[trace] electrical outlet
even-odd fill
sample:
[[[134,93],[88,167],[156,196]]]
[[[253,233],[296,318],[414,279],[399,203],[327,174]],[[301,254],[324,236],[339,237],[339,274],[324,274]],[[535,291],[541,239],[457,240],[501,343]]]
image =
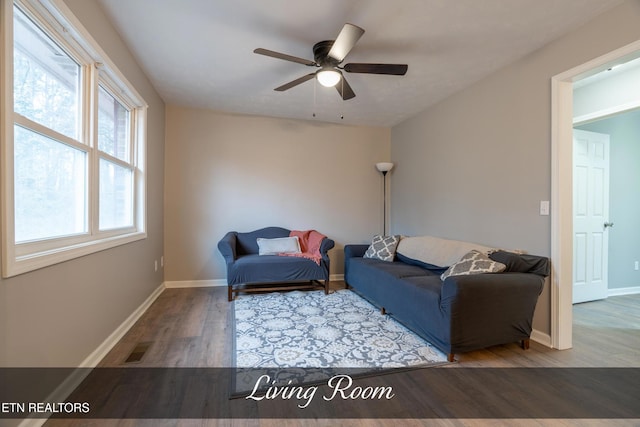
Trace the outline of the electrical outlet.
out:
[[[635,261],[634,266],[634,270],[636,270],[636,271],[640,269],[639,262],[640,261]]]
[[[158,269],[158,262],[156,259],[154,262],[154,267],[156,273]]]
[[[162,255],[160,261],[160,266],[163,267],[164,267],[164,258]]]

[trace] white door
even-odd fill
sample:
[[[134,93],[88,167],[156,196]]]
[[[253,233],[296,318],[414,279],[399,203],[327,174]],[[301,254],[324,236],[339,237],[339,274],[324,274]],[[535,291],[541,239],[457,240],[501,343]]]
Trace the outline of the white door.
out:
[[[574,264],[573,269],[573,303],[603,299],[607,297],[608,283],[608,230],[612,225],[609,218],[609,135],[573,129],[574,136],[573,207]]]

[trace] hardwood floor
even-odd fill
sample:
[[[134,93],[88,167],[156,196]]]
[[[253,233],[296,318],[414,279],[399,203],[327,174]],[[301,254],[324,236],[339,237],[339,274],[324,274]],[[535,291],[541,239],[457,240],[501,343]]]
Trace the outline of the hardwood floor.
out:
[[[166,289],[142,317],[102,361],[99,367],[122,367],[138,343],[149,343],[149,348],[136,367],[231,367],[232,326],[230,319],[232,305],[227,300],[227,287],[207,288]],[[517,343],[456,355],[457,363],[449,366],[453,369],[469,367],[528,367],[640,367],[640,294],[575,305],[574,310],[574,348],[566,351],[552,350],[533,341],[529,350],[523,351]],[[434,419],[421,420],[403,419],[398,420],[386,419],[215,419],[193,420],[48,420],[46,426],[257,426],[354,426],[484,426],[599,426],[603,425],[639,426],[640,420],[512,419]],[[344,288],[343,282],[331,282],[331,289]]]

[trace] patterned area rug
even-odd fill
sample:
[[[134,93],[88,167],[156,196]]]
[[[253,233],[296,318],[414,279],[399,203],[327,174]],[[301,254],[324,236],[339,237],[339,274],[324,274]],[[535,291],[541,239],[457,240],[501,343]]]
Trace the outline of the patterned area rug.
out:
[[[351,373],[370,373],[401,368],[416,368],[446,363],[446,355],[386,314],[382,315],[378,309],[350,290],[341,290],[326,295],[321,291],[295,291],[263,294],[241,295],[234,301],[235,315],[235,349],[234,366],[237,370],[235,391],[252,388],[254,380],[266,373],[273,377],[290,379],[296,376],[302,376],[294,382],[304,382],[311,377],[321,379],[342,370]]]

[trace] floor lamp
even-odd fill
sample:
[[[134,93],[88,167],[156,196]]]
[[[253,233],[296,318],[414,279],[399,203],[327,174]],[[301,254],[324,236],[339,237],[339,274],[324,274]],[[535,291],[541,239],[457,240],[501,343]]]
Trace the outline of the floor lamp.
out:
[[[386,186],[386,176],[389,171],[393,168],[394,164],[389,162],[381,162],[376,164],[377,170],[381,172],[383,176],[383,235],[387,235],[386,228]]]

